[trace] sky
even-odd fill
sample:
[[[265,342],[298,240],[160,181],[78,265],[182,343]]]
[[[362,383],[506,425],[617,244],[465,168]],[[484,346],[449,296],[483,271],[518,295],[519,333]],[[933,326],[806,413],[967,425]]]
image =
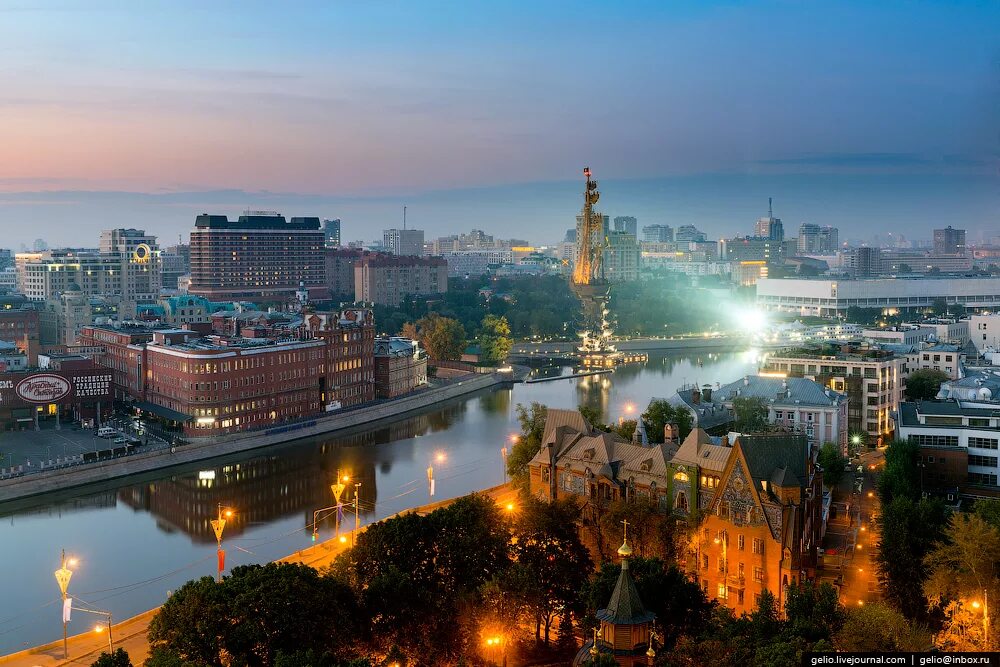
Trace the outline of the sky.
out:
[[[283,3],[225,2],[0,2],[0,246],[15,246],[41,236],[54,245],[95,245],[97,232],[113,224],[142,227],[169,240],[187,231],[200,211],[236,215],[245,208],[277,208],[285,214],[343,218],[347,238],[371,239],[400,222],[402,205],[429,237],[476,228],[537,243],[558,240],[580,205],[580,171],[588,164],[602,182],[606,214],[636,214],[641,223],[696,224],[714,236],[748,232],[772,195],[787,229],[805,221],[840,225],[844,237],[870,235],[875,228],[921,237],[943,221],[970,229],[970,238],[1000,236],[1000,2],[530,2],[340,1]]]

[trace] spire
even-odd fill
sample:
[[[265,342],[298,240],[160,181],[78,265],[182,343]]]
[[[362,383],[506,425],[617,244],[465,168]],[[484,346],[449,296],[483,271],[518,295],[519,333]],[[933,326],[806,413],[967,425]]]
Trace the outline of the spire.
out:
[[[769,219],[773,220],[773,214],[772,199],[773,198],[769,197],[769,213],[768,215]]]
[[[628,523],[626,519],[622,521],[624,527],[623,534],[623,543],[617,552],[623,559],[622,568],[627,570],[627,559],[631,556],[633,552],[632,548],[628,545],[627,538],[627,529]]]
[[[618,553],[623,559],[618,581],[606,608],[598,611],[597,618],[608,623],[619,625],[635,625],[651,621],[655,618],[655,614],[646,610],[642,602],[628,567],[628,560],[633,551],[627,542],[627,521],[623,521],[624,529],[624,538],[622,546],[618,549]]]

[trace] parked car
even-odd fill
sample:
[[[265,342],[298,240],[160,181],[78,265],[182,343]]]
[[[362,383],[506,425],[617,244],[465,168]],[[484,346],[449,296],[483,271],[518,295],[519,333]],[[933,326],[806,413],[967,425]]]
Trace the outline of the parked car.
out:
[[[107,438],[114,437],[118,432],[115,428],[109,427],[101,427],[97,433],[98,437]]]

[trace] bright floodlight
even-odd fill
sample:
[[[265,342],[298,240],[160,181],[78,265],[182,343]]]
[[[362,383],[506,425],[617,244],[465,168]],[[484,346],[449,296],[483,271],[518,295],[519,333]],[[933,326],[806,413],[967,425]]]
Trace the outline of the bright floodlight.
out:
[[[436,462],[441,463],[445,461],[446,457],[445,453],[441,452],[438,452],[436,456]]]
[[[763,311],[753,308],[749,308],[740,313],[739,320],[740,326],[750,333],[757,334],[762,333],[767,327],[767,317]]]

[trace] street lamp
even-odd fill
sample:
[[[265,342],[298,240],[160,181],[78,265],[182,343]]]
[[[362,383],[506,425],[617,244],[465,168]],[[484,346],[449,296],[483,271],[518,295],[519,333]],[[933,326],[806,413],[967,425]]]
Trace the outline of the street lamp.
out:
[[[218,558],[217,569],[217,581],[221,583],[222,575],[225,565],[225,553],[222,547],[222,537],[226,524],[234,515],[233,509],[225,508],[219,502],[217,518],[211,521],[211,525],[216,536],[217,540],[217,554]]]
[[[108,648],[109,655],[113,653],[112,617],[111,612],[92,612],[107,616]],[[96,625],[94,631],[99,634],[104,631],[104,626]]]
[[[73,572],[66,565],[73,567],[77,564],[75,558],[67,561],[64,548],[61,553],[61,561],[60,568],[53,573],[61,592],[61,598],[63,602],[62,620],[63,622],[63,635],[64,659],[68,659],[67,630],[67,625],[70,619],[70,612],[72,601],[67,595],[68,588]]]
[[[978,610],[982,606],[983,610],[983,627],[984,637],[983,639],[984,651],[989,651],[990,642],[989,633],[988,600],[988,594],[985,588],[983,591],[983,603],[982,605],[977,601],[972,601],[972,607]]]

